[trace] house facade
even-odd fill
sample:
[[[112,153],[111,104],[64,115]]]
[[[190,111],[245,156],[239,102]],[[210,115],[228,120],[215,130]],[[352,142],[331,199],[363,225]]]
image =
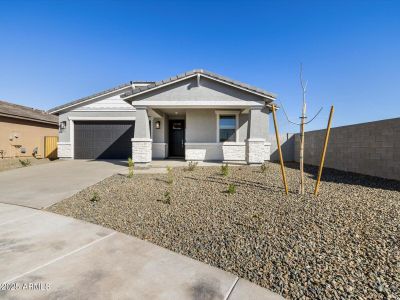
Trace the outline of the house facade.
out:
[[[257,164],[269,160],[270,150],[268,123],[271,105],[277,96],[271,93],[204,70],[195,70],[157,82],[131,82],[106,91],[53,108],[49,112],[59,116],[60,128],[58,150],[58,157],[68,159],[126,159],[130,157],[138,164],[149,164],[153,159],[176,158],[183,158],[188,161],[237,161]]]
[[[41,110],[36,109],[4,101],[0,101],[0,159],[5,158],[18,158],[35,156],[37,158],[45,158],[45,137],[50,136],[55,138],[58,134],[58,118]]]

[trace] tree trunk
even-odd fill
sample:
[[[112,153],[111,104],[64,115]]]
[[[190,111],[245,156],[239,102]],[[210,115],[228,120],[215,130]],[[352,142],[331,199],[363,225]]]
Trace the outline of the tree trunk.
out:
[[[305,98],[303,95],[303,105],[301,121],[300,130],[300,139],[301,137],[300,144],[300,185],[299,194],[303,195],[305,191],[304,190],[304,133],[306,113],[306,107]]]

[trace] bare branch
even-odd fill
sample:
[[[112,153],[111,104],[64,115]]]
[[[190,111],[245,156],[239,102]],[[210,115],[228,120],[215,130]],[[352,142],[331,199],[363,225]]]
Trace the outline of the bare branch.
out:
[[[307,86],[308,84],[308,80],[304,85],[303,72],[303,67],[301,62],[300,67],[300,81],[303,92],[304,93],[306,93]]]
[[[284,108],[283,104],[279,99],[279,102],[281,106],[285,116],[288,122],[293,124],[296,125],[300,125],[300,123],[296,123],[290,120]]]
[[[321,111],[322,111],[323,107],[320,108],[320,109],[313,118],[309,121],[304,124],[307,124],[311,122],[318,116]]]

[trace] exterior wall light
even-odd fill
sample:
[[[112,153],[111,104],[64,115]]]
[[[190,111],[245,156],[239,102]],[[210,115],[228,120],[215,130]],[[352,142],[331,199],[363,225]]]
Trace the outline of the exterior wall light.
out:
[[[66,121],[61,121],[63,122],[60,122],[59,128],[61,129],[65,129],[66,127]]]
[[[160,121],[156,121],[155,125],[156,129],[160,129],[161,128],[161,124]]]

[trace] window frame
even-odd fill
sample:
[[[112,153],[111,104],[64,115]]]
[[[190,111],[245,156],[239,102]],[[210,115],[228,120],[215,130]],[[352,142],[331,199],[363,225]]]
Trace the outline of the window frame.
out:
[[[215,111],[216,115],[216,142],[219,143],[238,143],[239,141],[239,116],[240,112],[238,111]],[[221,142],[220,139],[220,116],[232,116],[230,115],[235,116],[235,141],[225,141]]]

